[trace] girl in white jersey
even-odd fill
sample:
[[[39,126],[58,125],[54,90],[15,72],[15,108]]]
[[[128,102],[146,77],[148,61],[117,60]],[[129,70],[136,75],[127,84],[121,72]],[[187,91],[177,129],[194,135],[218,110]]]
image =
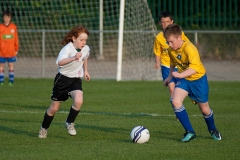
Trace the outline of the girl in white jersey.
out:
[[[59,110],[61,102],[66,101],[70,96],[73,100],[73,104],[71,106],[70,111],[66,120],[65,125],[68,131],[69,135],[76,135],[76,131],[74,127],[74,122],[80,110],[83,100],[82,84],[81,77],[83,77],[88,81],[90,80],[90,76],[88,72],[87,59],[90,53],[90,48],[86,44],[89,35],[89,31],[85,27],[81,26],[77,26],[70,31],[65,37],[62,42],[63,47],[60,52],[56,61],[56,63],[58,66],[58,72],[55,78],[51,97],[52,101],[44,116],[41,128],[39,132],[39,138],[47,138],[47,130],[50,126],[56,112]]]

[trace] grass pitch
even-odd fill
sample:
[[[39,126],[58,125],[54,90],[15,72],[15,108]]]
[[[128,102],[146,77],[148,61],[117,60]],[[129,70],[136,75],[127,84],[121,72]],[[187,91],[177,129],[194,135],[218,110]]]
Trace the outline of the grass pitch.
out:
[[[197,106],[192,104],[188,97],[184,103],[197,136],[196,140],[186,143],[180,143],[184,131],[180,123],[175,120],[175,116],[169,102],[169,94],[167,89],[158,81],[139,81],[119,82],[107,80],[103,81],[93,80],[89,82],[83,81],[84,101],[81,111],[75,122],[77,132],[77,136],[69,136],[64,126],[64,122],[68,114],[72,102],[71,98],[63,102],[59,111],[55,116],[51,126],[48,131],[48,137],[45,139],[38,138],[38,134],[45,111],[49,106],[51,102],[50,97],[53,83],[53,79],[17,79],[13,88],[6,85],[0,87],[0,160],[8,160],[12,159],[23,160],[29,159],[40,160],[54,159],[59,160],[64,159],[98,159],[102,160],[109,159],[140,159],[144,160],[149,159],[155,160],[164,159],[211,159],[219,159],[223,160],[227,159],[236,160],[240,157],[239,149],[240,145],[240,140],[239,135],[240,125],[240,82],[209,82],[210,90],[209,103],[214,112],[215,122],[217,127],[221,133],[222,137],[222,141],[214,141],[208,132],[203,118]],[[150,139],[148,143],[142,144],[135,144],[130,141],[130,132],[136,125],[144,125],[150,132]]]

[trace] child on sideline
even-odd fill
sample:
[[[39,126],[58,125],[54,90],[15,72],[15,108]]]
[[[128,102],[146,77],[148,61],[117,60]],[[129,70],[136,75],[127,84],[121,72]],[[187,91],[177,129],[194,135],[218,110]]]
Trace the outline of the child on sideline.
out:
[[[12,13],[10,11],[6,10],[7,11],[3,11],[2,18],[3,18],[3,22],[4,23],[0,24],[0,85],[4,85],[4,66],[6,62],[8,62],[8,66],[9,70],[8,69],[9,77],[9,86],[12,86],[14,82],[14,64],[12,63],[16,62],[16,56],[18,52],[19,48],[18,34],[17,27],[15,24],[11,22],[12,17]]]
[[[163,80],[164,80],[168,77],[170,68],[170,60],[168,50],[169,46],[163,34],[164,31],[167,26],[173,23],[173,21],[172,14],[168,11],[162,11],[159,16],[159,24],[163,30],[156,36],[154,44],[155,63],[155,69],[158,69],[160,66],[161,65],[161,71]],[[170,101],[172,107],[172,96],[175,85],[175,78],[173,77],[170,81],[168,85],[168,87],[170,94]],[[184,41],[189,41],[189,40],[184,34],[184,32],[182,32],[182,36]],[[177,70],[177,69],[178,68],[174,69]],[[161,63],[160,62],[161,60]]]
[[[70,112],[66,120],[65,125],[68,131],[69,135],[76,135],[76,131],[74,127],[74,122],[80,110],[83,101],[82,82],[81,77],[84,77],[88,81],[90,80],[90,76],[88,72],[87,59],[90,53],[90,49],[88,45],[86,45],[87,40],[89,35],[89,31],[85,27],[81,26],[77,26],[71,30],[62,41],[63,48],[61,50],[55,63],[59,66],[58,68],[58,72],[54,80],[54,82],[51,99],[52,99],[52,103],[45,113],[41,128],[39,134],[39,138],[47,138],[47,130],[50,126],[56,112],[59,110],[61,102],[66,101],[70,96],[73,100],[73,104],[71,105]]]
[[[186,132],[183,137],[182,142],[188,142],[191,140],[196,138],[195,132],[191,124],[186,111],[183,104],[184,99],[188,96],[192,99],[196,101],[202,113],[206,123],[209,131],[214,140],[221,140],[221,136],[216,127],[214,121],[213,112],[209,106],[208,99],[208,95],[209,91],[208,82],[207,78],[206,71],[200,59],[200,56],[196,47],[190,42],[183,41],[182,36],[182,30],[180,26],[176,24],[172,24],[167,26],[165,30],[164,35],[170,47],[169,49],[170,63],[170,72],[168,77],[164,81],[164,85],[168,85],[171,81],[172,77],[174,77],[177,79],[175,89],[174,88],[172,103],[174,107],[174,111],[177,117],[181,123]],[[174,71],[174,66],[178,66],[178,72]]]

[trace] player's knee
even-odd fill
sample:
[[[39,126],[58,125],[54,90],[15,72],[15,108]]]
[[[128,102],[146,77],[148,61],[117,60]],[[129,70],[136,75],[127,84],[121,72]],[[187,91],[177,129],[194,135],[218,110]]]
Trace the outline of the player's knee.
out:
[[[180,108],[182,106],[182,102],[178,101],[173,99],[172,102],[172,103],[175,109],[176,108]]]
[[[82,99],[75,99],[74,102],[74,106],[76,109],[80,109],[81,105],[82,107],[83,101]]]
[[[58,110],[58,108],[51,107],[49,110],[52,115],[54,115]]]
[[[52,103],[48,110],[52,116],[53,115],[59,110],[59,105],[53,104]]]
[[[208,107],[206,108],[200,108],[203,115],[206,116],[210,114],[211,114],[212,110]]]

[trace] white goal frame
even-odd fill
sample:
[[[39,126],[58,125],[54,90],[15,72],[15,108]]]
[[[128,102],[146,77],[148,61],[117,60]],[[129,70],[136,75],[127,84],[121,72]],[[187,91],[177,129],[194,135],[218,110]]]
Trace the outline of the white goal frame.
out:
[[[118,46],[117,62],[117,75],[116,79],[117,81],[121,81],[122,79],[122,74],[121,76],[122,70],[122,57],[123,41],[123,37],[124,21],[124,16],[125,4],[125,0],[121,0],[120,5],[120,12],[119,25]]]

